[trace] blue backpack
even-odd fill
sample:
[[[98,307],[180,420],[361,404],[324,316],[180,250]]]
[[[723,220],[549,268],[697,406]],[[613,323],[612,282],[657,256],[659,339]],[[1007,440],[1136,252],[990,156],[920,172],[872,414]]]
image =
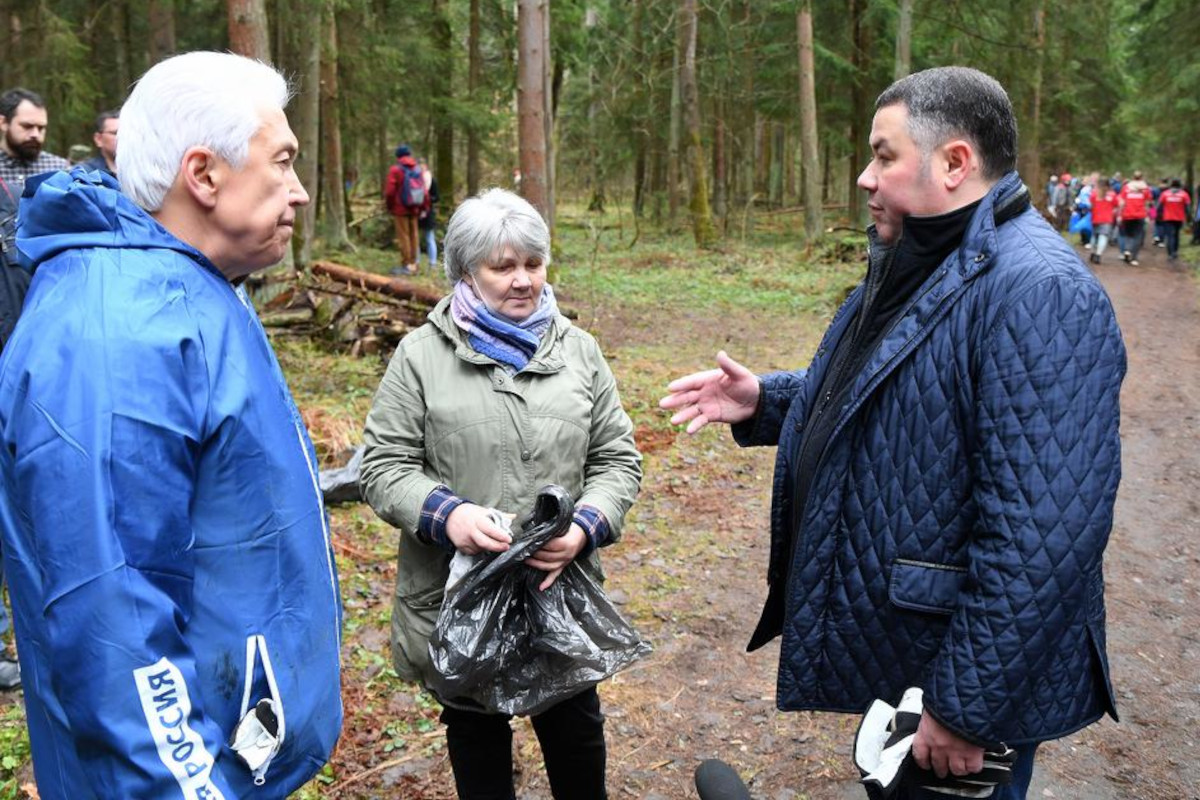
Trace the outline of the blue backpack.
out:
[[[423,177],[420,170],[401,165],[401,179],[397,191],[397,198],[399,205],[409,209],[418,209],[424,207],[427,195]]]

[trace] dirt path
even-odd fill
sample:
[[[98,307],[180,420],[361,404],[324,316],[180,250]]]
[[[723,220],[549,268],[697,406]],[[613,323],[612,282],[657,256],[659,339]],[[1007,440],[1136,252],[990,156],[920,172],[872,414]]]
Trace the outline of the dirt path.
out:
[[[743,651],[765,595],[768,509],[774,450],[739,450],[723,430],[690,437],[642,428],[638,437],[647,455],[645,483],[621,542],[605,552],[610,593],[656,647],[656,653],[601,687],[608,720],[610,798],[695,799],[691,773],[703,758],[720,757],[736,766],[758,800],[861,800],[864,796],[849,756],[857,718],[827,714],[781,713],[774,708],[777,643],[751,655]],[[1115,265],[1113,254],[1097,271],[1114,301],[1130,355],[1123,395],[1123,477],[1106,563],[1109,651],[1122,723],[1103,722],[1041,749],[1030,797],[1069,800],[1200,800],[1200,683],[1200,372],[1200,307],[1195,277],[1167,264],[1162,249],[1148,248],[1139,268]],[[434,707],[414,687],[387,682],[387,615],[394,579],[394,537],[381,534],[364,506],[334,511],[335,538],[346,561],[341,588],[356,621],[346,632],[347,725],[322,797],[448,800],[455,794]],[[642,317],[617,309],[584,309],[613,358],[626,401],[643,410],[656,400],[667,377],[710,365],[712,353],[723,347],[755,368],[798,366],[810,356],[820,332],[813,320],[734,315],[716,326],[683,313],[666,325],[653,309]],[[550,800],[538,749],[528,721],[516,722],[516,756],[521,800]],[[32,780],[26,763],[14,782]],[[0,707],[17,700],[11,693],[0,699]]]
[[[684,437],[650,457],[643,496],[625,541],[608,560],[614,589],[658,647],[653,657],[603,689],[610,720],[612,797],[694,798],[690,774],[700,759],[718,755],[734,764],[750,782],[755,797],[841,800],[863,796],[848,756],[856,720],[832,715],[782,714],[773,709],[777,645],[748,656],[743,649],[764,595],[767,508],[773,452],[740,451],[716,433],[691,439]],[[1110,655],[1122,724],[1106,721],[1043,748],[1030,796],[1071,800],[1200,798],[1200,768],[1195,755],[1200,706],[1196,677],[1200,659],[1200,547],[1195,538],[1200,525],[1200,316],[1194,278],[1167,265],[1161,248],[1144,251],[1141,267],[1101,266],[1097,271],[1113,299],[1129,350],[1129,373],[1123,396],[1124,473],[1107,560]],[[548,798],[537,769],[530,769],[522,798]]]
[[[688,437],[643,426],[638,438],[647,456],[643,492],[627,522],[624,540],[604,553],[610,593],[657,648],[654,654],[600,688],[608,718],[610,798],[693,799],[692,771],[703,758],[719,757],[735,765],[758,800],[861,800],[864,795],[849,757],[857,719],[849,716],[777,712],[774,705],[778,644],[749,655],[743,649],[765,594],[768,507],[774,450],[739,450],[724,430]],[[1106,562],[1109,649],[1122,723],[1103,722],[1041,749],[1030,798],[1069,800],[1158,800],[1200,797],[1200,767],[1195,756],[1200,720],[1200,569],[1200,362],[1200,316],[1195,279],[1167,266],[1161,249],[1149,248],[1139,268],[1105,265],[1097,270],[1112,296],[1130,355],[1123,399],[1124,476]],[[350,799],[450,800],[455,793],[435,712],[414,688],[381,695],[377,687],[387,658],[386,612],[394,578],[394,542],[357,518],[362,509],[337,512],[334,525],[355,569],[343,570],[342,591],[363,622],[348,635],[347,728],[334,763],[337,780],[322,796]],[[707,366],[722,346],[754,368],[798,366],[811,355],[821,331],[812,319],[732,314],[719,327],[693,315],[672,313],[667,325],[657,312],[579,306],[612,356],[627,404],[643,413],[657,399],[668,376]],[[520,800],[550,800],[539,751],[528,720],[514,723]]]

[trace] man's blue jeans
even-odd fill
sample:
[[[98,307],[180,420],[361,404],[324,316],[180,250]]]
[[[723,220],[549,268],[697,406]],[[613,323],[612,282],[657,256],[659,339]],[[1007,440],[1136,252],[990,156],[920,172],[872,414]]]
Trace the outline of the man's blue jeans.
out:
[[[1158,227],[1162,232],[1167,252],[1169,258],[1173,259],[1177,256],[1179,248],[1180,231],[1184,223],[1177,221],[1165,222],[1158,223]]]
[[[1013,779],[1011,784],[999,787],[992,793],[991,800],[1025,800],[1032,775],[1034,761],[1038,743],[1016,746],[1017,758],[1013,768]],[[903,786],[895,800],[948,800],[949,795]]]

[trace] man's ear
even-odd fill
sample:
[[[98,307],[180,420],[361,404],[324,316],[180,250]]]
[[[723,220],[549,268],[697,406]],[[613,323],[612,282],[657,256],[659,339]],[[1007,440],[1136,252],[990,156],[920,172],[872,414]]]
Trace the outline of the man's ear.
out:
[[[187,192],[202,208],[209,209],[215,207],[218,188],[221,180],[224,163],[207,147],[195,146],[188,149],[183,156],[180,177]]]
[[[970,142],[964,139],[953,139],[942,145],[941,149],[945,167],[943,178],[945,189],[952,191],[956,189],[978,169],[976,155]]]

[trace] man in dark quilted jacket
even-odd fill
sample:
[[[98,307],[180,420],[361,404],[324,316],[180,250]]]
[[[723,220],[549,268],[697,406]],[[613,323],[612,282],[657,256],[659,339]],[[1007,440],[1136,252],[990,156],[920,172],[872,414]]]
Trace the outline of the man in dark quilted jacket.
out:
[[[924,689],[924,709],[913,745],[914,761],[940,775],[976,773],[986,750],[1005,744],[1019,751],[1012,785],[998,788],[993,798],[1025,798],[1037,743],[1067,735],[1108,714],[1116,718],[1105,647],[1102,560],[1120,476],[1119,393],[1126,366],[1123,342],[1107,295],[1074,252],[1033,209],[1016,170],[1017,129],[1010,101],[998,82],[975,70],[953,67],[928,70],[897,81],[878,98],[870,142],[874,157],[858,179],[873,217],[866,278],[838,311],[807,369],[757,376],[721,352],[717,368],[673,381],[661,404],[693,433],[712,421],[729,423],[739,444],[778,446],[772,506],[768,596],[749,650],[783,635],[776,698],[780,708],[862,713],[875,697],[896,705],[907,686]],[[945,797],[906,785],[901,798]]]

